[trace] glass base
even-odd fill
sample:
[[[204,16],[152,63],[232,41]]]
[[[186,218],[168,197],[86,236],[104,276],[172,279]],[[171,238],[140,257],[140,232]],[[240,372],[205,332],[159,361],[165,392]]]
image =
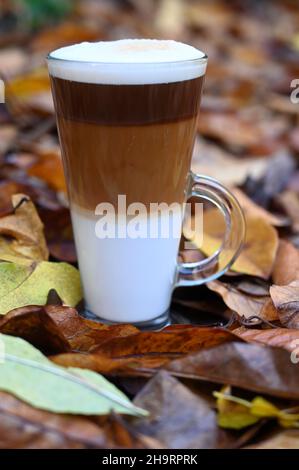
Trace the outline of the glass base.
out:
[[[171,324],[170,320],[169,309],[167,311],[155,318],[150,320],[139,322],[118,322],[110,321],[106,319],[100,317],[85,309],[83,312],[80,312],[85,318],[102,323],[110,325],[115,325],[123,323],[131,324],[137,328],[141,330],[159,330]]]

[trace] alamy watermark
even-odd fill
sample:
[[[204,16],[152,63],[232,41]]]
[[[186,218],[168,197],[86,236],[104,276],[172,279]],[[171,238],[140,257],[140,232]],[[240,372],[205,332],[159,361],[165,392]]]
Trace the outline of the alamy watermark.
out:
[[[95,214],[98,218],[95,227],[95,232],[98,239],[123,239],[127,238],[134,239],[180,239],[182,233],[189,242],[185,242],[185,249],[194,248],[191,242],[196,238],[196,246],[202,245],[203,233],[203,203],[197,203],[193,204],[189,203],[180,204],[176,203],[167,204],[166,202],[145,204],[140,202],[135,202],[127,205],[126,195],[118,195],[117,207],[110,203],[104,202],[98,204],[95,210]]]
[[[290,95],[290,99],[293,104],[298,104],[299,102],[299,79],[293,79],[290,84],[290,86],[293,90]]]
[[[299,339],[296,339],[292,341],[290,345],[292,349],[291,355],[290,358],[292,363],[294,364],[298,364],[299,362]]]

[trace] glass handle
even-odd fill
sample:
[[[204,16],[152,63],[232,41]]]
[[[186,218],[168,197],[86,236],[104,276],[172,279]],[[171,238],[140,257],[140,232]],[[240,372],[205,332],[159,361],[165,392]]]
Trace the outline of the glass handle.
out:
[[[189,263],[187,262],[179,262],[177,268],[177,281],[174,287],[199,285],[217,278],[224,274],[232,265],[238,256],[244,242],[245,236],[245,222],[242,210],[238,202],[231,192],[223,186],[216,180],[212,178],[195,174],[190,171],[189,178],[189,186],[187,198],[193,197],[206,200],[215,205],[222,213],[225,219],[226,229],[222,245],[213,255],[201,261]]]

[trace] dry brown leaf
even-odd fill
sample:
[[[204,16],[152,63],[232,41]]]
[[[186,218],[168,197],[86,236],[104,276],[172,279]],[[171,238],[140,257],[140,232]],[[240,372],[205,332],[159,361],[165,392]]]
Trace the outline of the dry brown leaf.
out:
[[[289,429],[291,430],[282,430],[271,433],[271,435],[250,445],[245,447],[247,449],[299,449],[299,430]]]
[[[277,199],[279,203],[283,208],[290,218],[292,222],[293,229],[298,232],[299,230],[299,197],[297,193],[291,190],[287,190],[277,196]]]
[[[274,304],[278,312],[281,323],[289,328],[299,328],[299,280],[295,280],[289,284],[281,286],[277,285],[272,285],[270,288],[270,294]]]
[[[261,330],[252,328],[248,329],[244,327],[240,327],[233,330],[233,333],[239,336],[243,339],[249,342],[255,342],[264,344],[270,346],[281,347],[291,352],[293,352],[296,347],[296,341],[299,346],[299,330],[297,329],[277,328]]]
[[[23,192],[24,188],[22,184],[14,181],[10,181],[8,180],[6,181],[1,181],[0,184],[0,217],[2,217],[11,213],[13,209],[12,200],[12,196],[17,193]]]
[[[54,28],[50,28],[43,30],[37,35],[33,38],[32,45],[33,49],[47,53],[59,47],[60,47],[79,42],[88,41],[94,41],[100,39],[100,34],[99,29],[96,30],[88,28],[86,25],[81,25],[74,22],[64,21],[62,24],[58,25]]]
[[[262,177],[267,167],[267,159],[256,157],[244,157],[241,159],[236,157],[219,146],[203,139],[197,139],[192,160],[192,168],[194,172],[210,176],[215,178],[222,182],[225,186],[239,185],[243,184],[247,177],[251,177],[255,179]]]
[[[299,153],[299,127],[297,126],[290,132],[289,139],[290,139],[290,143],[293,149],[298,153]]]
[[[132,357],[136,357],[139,355],[144,355],[175,354],[180,355],[185,354],[205,348],[208,348],[223,342],[237,340],[229,331],[219,328],[201,327],[181,328],[179,324],[177,329],[174,324],[169,331],[167,329],[156,332],[142,332],[126,337],[110,339],[92,349],[91,352],[115,358]]]
[[[10,47],[10,48],[0,50],[0,75],[6,78],[22,73],[22,69],[26,66],[28,60],[27,55],[23,49]]]
[[[158,332],[142,332],[133,334],[126,340],[124,331],[123,337],[113,333],[113,326],[109,337],[109,332],[103,331],[103,337],[99,336],[98,346],[93,347],[88,354],[76,354],[68,353],[60,354],[50,357],[54,362],[60,365],[68,367],[78,367],[91,369],[104,374],[131,375],[135,375],[138,370],[137,375],[141,375],[144,368],[151,368],[156,369],[161,367],[171,360],[189,353],[214,346],[227,341],[238,341],[239,338],[227,330],[221,328],[209,327],[197,327],[193,325],[174,325]]]
[[[148,352],[138,356],[134,356],[115,358],[96,353],[81,354],[77,353],[61,353],[50,357],[50,359],[58,365],[65,367],[75,367],[93,370],[99,373],[108,375],[127,376],[136,375],[135,370],[141,371],[140,375],[142,375],[142,369],[145,368],[157,369],[163,366],[173,359],[177,357],[177,354],[169,353],[162,353],[155,356]]]
[[[0,156],[6,153],[14,143],[17,136],[17,130],[15,126],[8,124],[9,125],[4,125],[2,124],[0,128]]]
[[[122,418],[116,415],[98,418],[92,418],[73,415],[57,414],[42,410],[36,409],[7,393],[0,392],[0,449],[77,449],[138,448],[161,448],[160,444],[157,440],[141,434],[136,430],[131,431]]]
[[[237,199],[246,215],[247,216],[259,218],[263,219],[271,225],[278,227],[282,227],[288,225],[289,223],[288,219],[284,217],[273,214],[263,208],[263,207],[259,206],[247,196],[244,192],[237,188],[232,188],[232,192]]]
[[[246,225],[246,236],[244,246],[239,256],[231,268],[234,271],[241,273],[268,279],[271,274],[278,246],[278,235],[275,229],[264,219],[260,217],[255,217],[245,213]],[[210,209],[204,213],[203,225],[204,235],[202,245],[196,235],[194,240],[192,240],[201,251],[208,256],[212,255],[219,247],[223,238],[225,227],[224,220],[220,212],[216,209]]]
[[[194,449],[221,448],[230,448],[237,445],[237,440],[241,437],[239,433],[232,434],[218,427],[216,414],[209,401],[208,397],[198,389],[195,393],[165,371],[161,371],[152,378],[137,395],[134,400],[135,405],[148,410],[150,414],[149,418],[142,419],[134,422],[134,429],[144,434],[157,438],[164,443],[167,448],[174,449],[183,449],[190,448]]]
[[[182,377],[195,380],[202,380],[239,387],[243,389],[288,399],[299,400],[299,382],[298,365],[291,362],[290,353],[282,348],[272,347],[266,347],[263,345],[244,342],[228,342],[215,347],[206,349],[172,361],[163,367],[177,377]],[[150,375],[155,371],[147,370]]]
[[[234,285],[228,283],[224,283],[220,281],[212,281],[207,284],[208,288],[220,295],[227,306],[232,310],[242,317],[248,318],[252,316],[258,316],[262,319],[269,321],[277,320],[278,316],[269,296],[261,295],[251,295],[241,291]]]
[[[0,449],[11,449],[15,448],[36,449],[83,448],[106,448],[107,445],[114,445],[106,437],[102,428],[93,423],[90,419],[76,416],[56,414],[41,410],[36,409],[7,393],[0,392]]]
[[[186,12],[187,18],[191,26],[202,28],[219,32],[220,31],[228,29],[231,26],[233,19],[232,13],[226,4],[217,2],[202,2],[201,4],[193,3],[188,3],[186,7]]]
[[[233,148],[238,148],[246,149],[256,155],[261,155],[273,153],[279,146],[279,137],[283,135],[287,127],[287,122],[282,118],[278,117],[274,118],[269,116],[267,120],[263,119],[257,119],[257,117],[238,113],[233,114],[223,113],[216,113],[206,112],[201,114],[199,122],[199,132],[203,135],[210,138],[215,138],[221,141],[225,144]]]
[[[75,308],[57,305],[47,305],[45,306],[27,306],[15,309],[6,314],[0,321],[0,330],[2,333],[21,337],[46,353],[51,354],[68,351],[78,351],[87,352],[93,347],[111,339],[134,334],[139,331],[132,325],[121,324],[109,326],[101,323],[85,319],[78,314]]]
[[[292,281],[299,280],[299,250],[292,244],[289,241],[281,239],[279,242],[279,246],[276,257],[272,274],[272,278],[275,285],[286,285],[292,282]]]
[[[26,195],[22,194],[17,194],[12,197],[12,202],[14,209],[14,213],[0,218],[0,260],[17,261],[22,259],[40,261],[48,259],[48,251],[44,235],[44,227],[41,221],[34,205]]]

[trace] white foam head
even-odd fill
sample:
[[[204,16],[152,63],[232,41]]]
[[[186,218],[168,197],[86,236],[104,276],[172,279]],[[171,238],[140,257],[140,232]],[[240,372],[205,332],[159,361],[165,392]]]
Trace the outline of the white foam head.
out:
[[[63,79],[81,82],[103,84],[143,84],[176,82],[195,78],[204,75],[207,61],[203,52],[189,45],[171,40],[137,39],[126,39],[115,41],[103,41],[94,43],[84,42],[55,50],[49,56],[48,64],[50,74]]]

